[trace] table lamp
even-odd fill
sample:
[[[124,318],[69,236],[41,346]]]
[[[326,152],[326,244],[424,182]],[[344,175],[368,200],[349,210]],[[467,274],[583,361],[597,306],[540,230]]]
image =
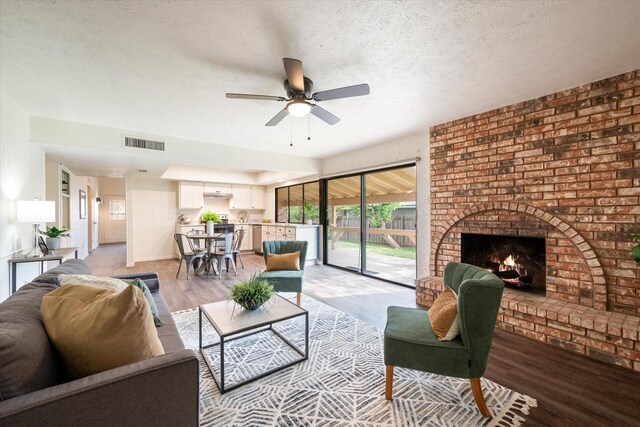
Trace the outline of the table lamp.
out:
[[[38,227],[40,223],[55,222],[55,201],[47,201],[33,200],[31,201],[17,201],[16,207],[17,221],[21,223],[32,223],[34,226],[33,247],[31,251],[24,256],[28,257],[39,257],[43,255],[38,246]]]

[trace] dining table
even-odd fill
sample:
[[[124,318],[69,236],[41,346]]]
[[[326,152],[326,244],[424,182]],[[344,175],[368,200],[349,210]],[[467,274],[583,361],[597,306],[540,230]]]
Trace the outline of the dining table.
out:
[[[217,275],[217,267],[215,263],[212,263],[213,255],[216,251],[218,242],[224,242],[226,236],[222,233],[218,233],[211,235],[204,233],[187,233],[186,236],[195,243],[193,247],[202,248],[201,242],[204,242],[204,246],[206,247],[207,254],[205,258],[205,263],[196,272],[196,274],[206,267],[207,275],[210,271],[211,266],[213,266],[214,272]]]

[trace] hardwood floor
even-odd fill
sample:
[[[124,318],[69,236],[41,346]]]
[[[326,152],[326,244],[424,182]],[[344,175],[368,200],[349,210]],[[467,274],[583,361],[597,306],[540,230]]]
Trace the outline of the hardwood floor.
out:
[[[558,348],[496,329],[485,378],[537,399],[538,405],[527,417],[526,426],[640,426],[640,374],[623,368],[606,364]],[[161,291],[172,311],[194,308],[202,303],[223,300],[228,297],[229,287],[239,279],[250,276],[264,267],[262,258],[255,255],[243,255],[244,269],[238,267],[238,277],[224,273],[221,280],[211,276],[191,276],[188,282],[184,277],[184,266],[179,279],[174,278],[179,264],[176,260],[137,263],[134,268],[126,268],[124,245],[102,245],[86,259],[95,275],[108,275],[150,271],[158,272],[161,279]],[[391,305],[415,307],[415,291],[327,266],[309,265],[305,267],[305,294],[382,329],[386,321],[386,308]]]

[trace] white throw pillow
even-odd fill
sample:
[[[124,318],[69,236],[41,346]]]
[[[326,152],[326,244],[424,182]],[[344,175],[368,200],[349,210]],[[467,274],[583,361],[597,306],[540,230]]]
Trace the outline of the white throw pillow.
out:
[[[89,275],[78,275],[62,274],[58,276],[58,281],[60,282],[60,286],[75,285],[84,285],[117,292],[120,292],[128,287],[129,285],[120,279],[108,277],[101,277]]]

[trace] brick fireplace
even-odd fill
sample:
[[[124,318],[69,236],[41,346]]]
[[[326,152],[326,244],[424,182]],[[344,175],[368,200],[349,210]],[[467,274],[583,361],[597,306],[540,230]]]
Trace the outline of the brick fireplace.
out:
[[[544,270],[538,269],[537,292],[520,292],[516,286],[505,289],[497,327],[608,362],[640,371],[640,269],[630,254],[633,244],[629,235],[640,231],[640,69],[624,74],[538,98],[435,126],[430,131],[431,177],[431,243],[430,277],[417,280],[417,302],[428,307],[442,290],[442,271],[448,261],[461,261],[463,236],[511,236],[544,239]]]

